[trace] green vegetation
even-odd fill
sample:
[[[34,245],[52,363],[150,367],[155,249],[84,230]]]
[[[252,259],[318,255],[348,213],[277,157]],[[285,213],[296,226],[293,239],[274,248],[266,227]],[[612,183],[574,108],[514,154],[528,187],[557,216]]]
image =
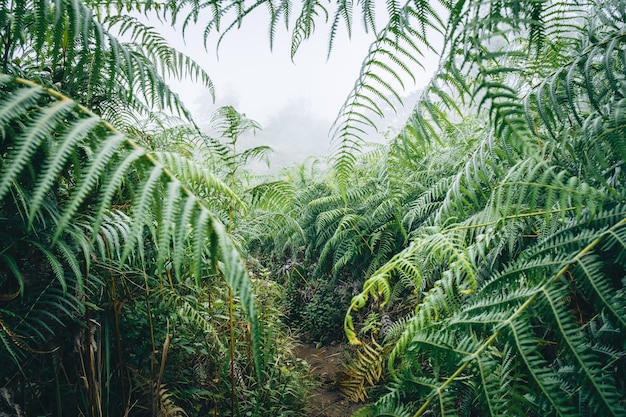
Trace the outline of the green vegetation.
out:
[[[371,399],[356,416],[481,415],[626,415],[626,173],[626,8],[620,0],[587,2],[518,1],[442,2],[437,8],[425,1],[388,2],[382,28],[374,16],[374,1],[302,2],[302,8],[290,1],[224,2],[0,1],[0,394],[0,413],[19,415],[160,415],[271,416],[306,415],[306,395],[311,386],[305,365],[295,358],[289,325],[314,342],[327,343],[344,334],[353,347],[340,386],[353,400]],[[282,20],[292,32],[292,53],[324,23],[330,23],[329,52],[338,29],[350,30],[357,19],[377,35],[352,92],[341,109],[332,131],[337,148],[329,161],[308,161],[269,180],[257,178],[245,168],[249,159],[268,157],[267,146],[240,152],[239,137],[260,126],[231,107],[220,108],[213,117],[215,137],[202,133],[164,79],[189,77],[212,91],[211,79],[194,61],[171,48],[159,34],[127,13],[154,15],[184,31],[190,22],[207,22],[205,33],[225,35],[261,8],[269,11],[270,41]],[[367,145],[366,131],[384,125],[385,108],[399,106],[404,79],[417,77],[421,54],[437,45],[439,68],[421,94],[406,125],[380,145]]]

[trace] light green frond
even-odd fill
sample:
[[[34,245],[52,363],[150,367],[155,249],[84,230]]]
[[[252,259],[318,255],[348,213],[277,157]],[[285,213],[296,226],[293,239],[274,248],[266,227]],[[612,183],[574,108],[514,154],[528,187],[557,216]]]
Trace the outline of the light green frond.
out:
[[[144,233],[144,228],[147,227],[153,231],[153,216],[148,210],[159,202],[155,195],[163,174],[163,167],[159,165],[155,165],[149,172],[147,180],[145,181],[132,205],[130,216],[135,220],[131,225],[130,232],[125,242],[124,250],[122,254],[122,262],[125,262],[129,255],[135,251],[138,238]]]
[[[184,196],[180,204],[184,207],[179,212],[179,216],[175,223],[178,225],[174,239],[173,245],[174,245],[172,257],[174,265],[175,272],[177,276],[181,276],[185,258],[184,251],[189,245],[190,235],[192,232],[191,222],[194,215],[194,211],[197,210],[197,204],[194,197],[190,196]],[[185,204],[181,204],[183,200]]]
[[[145,155],[146,151],[141,148],[136,148],[123,157],[114,173],[106,178],[103,182],[100,194],[101,205],[96,212],[93,221],[93,230],[99,230],[101,222],[105,215],[105,212],[108,212],[114,195],[119,189],[126,176],[126,174],[133,164]]]
[[[404,216],[403,222],[405,223],[408,230],[412,230],[420,223],[424,221],[429,215],[438,212],[443,200],[453,181],[453,178],[449,177],[443,177],[425,191],[412,203]]]
[[[184,288],[192,293],[187,295],[179,289],[175,289],[165,286],[151,293],[152,299],[159,299],[162,303],[173,311],[177,311],[183,317],[203,332],[203,336],[208,336],[213,344],[218,346],[219,350],[225,351],[224,342],[205,308],[198,300],[200,294],[194,293],[194,288]]]
[[[335,208],[324,212],[317,216],[316,223],[316,228],[318,233],[324,232],[326,234],[328,230],[335,230],[337,228],[329,226],[338,222],[346,215],[350,212],[346,209],[341,207],[339,208]],[[324,239],[325,242],[328,239]]]
[[[63,168],[73,149],[80,141],[84,140],[85,136],[92,130],[99,121],[97,117],[93,116],[88,118],[75,120],[77,121],[68,127],[70,131],[68,134],[69,140],[61,144],[58,148],[56,143],[50,143],[50,153],[54,155],[54,158],[48,159],[49,163],[44,167],[44,171],[41,176],[37,180],[37,187],[33,192],[30,202],[30,208],[29,217],[32,218],[36,212],[40,209],[46,194],[50,191],[50,188]]]
[[[41,143],[50,133],[53,127],[62,120],[66,115],[75,105],[71,100],[52,102],[51,105],[42,109],[36,116],[32,118],[26,130],[26,134],[16,138],[13,150],[3,163],[2,169],[0,172],[0,199],[4,198],[12,183],[25,167]],[[7,109],[7,106],[12,106],[13,102],[2,102],[2,112],[8,114],[5,120],[5,126],[19,118],[27,108],[19,107]],[[8,77],[4,78],[0,80],[1,86],[13,80]],[[36,93],[41,96],[44,92],[39,87],[35,87]],[[22,91],[18,90],[15,94],[19,96]],[[6,132],[6,127],[1,131]]]
[[[238,112],[233,106],[224,106],[219,108],[212,114],[211,121],[211,126],[216,130],[219,135],[232,141],[236,141],[239,136],[249,132],[253,133],[261,129],[261,126],[255,121],[246,117],[246,115]]]
[[[80,176],[74,193],[58,223],[55,238],[58,238],[77,212],[80,206],[96,186],[107,164],[113,157],[118,148],[122,145],[124,138],[121,134],[114,134],[103,141],[99,148],[95,152],[86,168],[85,174]]]
[[[217,244],[220,251],[219,255],[222,260],[220,264],[220,269],[223,274],[228,285],[240,298],[242,307],[250,320],[252,344],[256,375],[259,382],[263,382],[263,363],[261,355],[261,336],[254,298],[255,297],[250,283],[249,277],[245,269],[238,252],[231,241],[223,226],[214,219],[212,226],[216,229]]]
[[[240,155],[241,163],[244,164],[248,163],[251,160],[256,160],[263,161],[269,168],[270,162],[270,156],[273,151],[272,147],[266,146],[257,146],[244,150]]]
[[[361,223],[364,221],[364,218],[358,215],[349,213],[342,213],[344,214],[338,222],[332,237],[327,240],[320,254],[319,263],[323,264],[327,257],[332,254],[332,257],[336,260],[333,263],[335,269],[340,269],[345,263],[336,261],[341,258],[347,252],[359,251],[360,245],[359,239],[364,239],[360,235],[360,230],[365,229]],[[326,223],[325,227],[329,227]]]
[[[288,211],[294,205],[294,199],[295,189],[292,183],[285,181],[275,181],[273,182],[266,182],[259,185],[250,190],[252,197],[252,204],[256,207],[267,210],[272,210]]]
[[[172,243],[183,243],[181,242],[172,242],[174,234],[174,230],[176,225],[175,221],[179,218],[177,212],[181,204],[179,199],[182,186],[179,180],[171,180],[163,194],[163,199],[162,210],[159,217],[155,220],[160,223],[157,240],[158,244],[157,251],[157,266],[159,271],[163,271],[166,259],[171,259],[170,247]]]

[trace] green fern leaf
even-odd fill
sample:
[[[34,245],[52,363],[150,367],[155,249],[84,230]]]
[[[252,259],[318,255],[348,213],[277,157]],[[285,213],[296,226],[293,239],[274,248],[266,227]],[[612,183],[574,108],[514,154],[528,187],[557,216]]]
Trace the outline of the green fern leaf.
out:
[[[57,229],[55,233],[54,240],[58,239],[63,231],[68,225],[87,196],[92,191],[101,175],[101,173],[107,163],[117,150],[122,144],[125,138],[120,134],[114,135],[103,142],[100,148],[93,157],[92,162],[88,165],[86,174],[81,177],[81,181],[76,185],[76,190],[71,199],[67,204],[63,215],[59,220],[57,224]]]
[[[59,122],[75,105],[72,101],[67,100],[53,103],[52,105],[43,109],[37,116],[33,118],[26,130],[31,133],[23,137],[19,137],[15,145],[15,149],[6,160],[0,171],[0,199],[4,198],[9,189],[11,184],[21,172],[40,144],[49,133],[53,126]],[[17,108],[16,111],[25,110],[22,108]],[[13,104],[10,102],[5,105]]]
[[[30,202],[29,218],[33,219],[35,213],[39,211],[45,195],[50,189],[56,179],[56,177],[62,170],[74,147],[85,138],[88,133],[92,130],[99,121],[94,115],[74,124],[71,131],[66,135],[71,139],[60,144],[57,149],[52,152],[54,158],[48,157],[45,162],[43,168],[43,172],[37,180],[37,187],[33,192]]]

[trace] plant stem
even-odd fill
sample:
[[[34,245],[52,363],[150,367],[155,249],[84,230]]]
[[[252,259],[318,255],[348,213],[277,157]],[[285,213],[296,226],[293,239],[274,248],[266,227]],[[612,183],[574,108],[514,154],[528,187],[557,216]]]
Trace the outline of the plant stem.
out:
[[[234,333],[233,304],[233,295],[232,288],[228,285],[229,299],[229,318],[230,336],[229,340],[230,344],[230,372],[231,388],[230,397],[231,403],[231,412],[234,413],[235,411],[235,379],[234,366],[235,356]]]

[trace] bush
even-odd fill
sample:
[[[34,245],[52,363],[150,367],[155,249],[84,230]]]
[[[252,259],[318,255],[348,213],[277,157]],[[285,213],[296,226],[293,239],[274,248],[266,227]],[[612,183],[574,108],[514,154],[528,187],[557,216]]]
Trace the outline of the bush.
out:
[[[296,274],[292,272],[286,282],[286,293],[284,303],[286,316],[290,325],[302,329],[304,340],[326,343],[342,340],[344,336],[343,327],[343,320],[351,299],[358,291],[360,284],[356,282],[337,282],[337,280],[320,278],[309,281],[303,279],[301,274]]]

